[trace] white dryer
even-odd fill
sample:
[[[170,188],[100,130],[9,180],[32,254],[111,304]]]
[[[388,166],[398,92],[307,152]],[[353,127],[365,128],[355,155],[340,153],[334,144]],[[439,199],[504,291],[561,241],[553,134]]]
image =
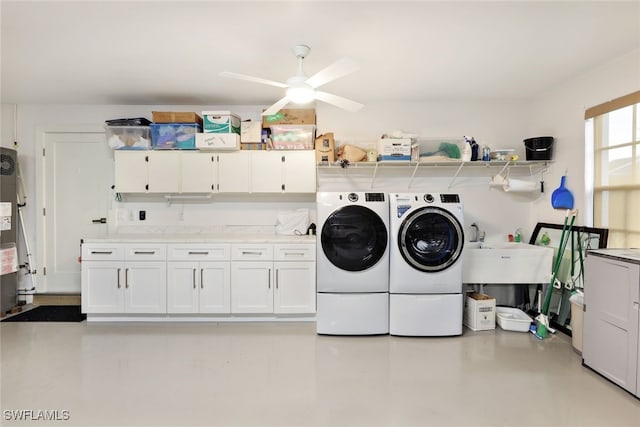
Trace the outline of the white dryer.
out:
[[[394,335],[415,336],[437,336],[458,335],[462,333],[463,288],[462,283],[462,259],[464,242],[463,219],[463,206],[458,194],[422,193],[392,193],[390,197],[390,231],[391,237],[390,260],[390,333]]]
[[[321,334],[342,335],[362,335],[385,334],[389,332],[389,204],[386,193],[350,192],[318,192],[317,197],[317,221],[318,219],[316,260],[317,270],[317,332]]]

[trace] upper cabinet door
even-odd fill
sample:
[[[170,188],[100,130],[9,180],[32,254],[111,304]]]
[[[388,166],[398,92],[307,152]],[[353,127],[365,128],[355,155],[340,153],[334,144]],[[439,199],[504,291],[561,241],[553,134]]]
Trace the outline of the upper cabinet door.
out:
[[[246,150],[226,153],[216,153],[218,160],[218,183],[217,187],[219,192],[224,193],[236,193],[249,192],[250,184],[250,152]]]
[[[180,190],[180,156],[174,152],[169,150],[167,151],[148,151],[149,158],[148,167],[148,192],[153,193],[178,193]]]
[[[182,151],[181,156],[181,193],[208,193],[216,191],[215,173],[217,169],[216,154],[196,151]]]
[[[283,174],[284,191],[288,193],[312,193],[316,192],[316,159],[314,150],[300,150],[298,151],[287,151],[285,155],[285,160],[282,164],[283,168],[282,176]]]
[[[280,193],[284,191],[283,184],[283,179],[282,172],[284,160],[284,152],[276,150],[274,151],[257,151],[252,153],[251,164],[251,191],[254,192]]]
[[[149,151],[119,150],[115,150],[114,153],[115,166],[114,173],[115,191],[119,193],[143,193],[147,191],[148,178],[147,165],[147,158]]]

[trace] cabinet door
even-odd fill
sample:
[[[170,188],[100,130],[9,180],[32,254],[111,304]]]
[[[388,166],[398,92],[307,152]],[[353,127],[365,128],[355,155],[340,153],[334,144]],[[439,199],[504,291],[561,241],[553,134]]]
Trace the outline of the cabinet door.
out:
[[[236,192],[248,192],[250,185],[250,160],[249,151],[246,150],[229,153],[220,153],[216,154],[218,165],[217,187],[218,191],[223,193]]]
[[[251,158],[251,192],[261,192],[280,193],[283,191],[282,168],[283,170],[284,152],[277,151],[257,151],[252,153]]]
[[[114,177],[115,191],[121,193],[142,193],[146,192],[148,174],[147,169],[147,156],[150,151],[120,150],[114,150]]]
[[[585,304],[583,342],[583,358],[585,364],[620,386],[633,393],[637,391],[638,361],[638,329],[639,315],[637,306],[639,299],[640,266],[592,255],[585,259]]]
[[[124,269],[122,262],[106,261],[83,261],[81,267],[81,304],[83,313],[120,313],[124,312],[124,308],[123,277],[122,273]]]
[[[167,309],[167,291],[166,262],[160,261],[151,261],[147,262],[135,262],[125,263],[125,312],[130,313],[166,313]]]
[[[198,284],[199,264],[196,262],[167,262],[167,313],[194,313],[198,312]]]
[[[181,187],[180,191],[183,193],[209,193],[214,191],[216,183],[214,180],[216,169],[215,154],[195,151],[185,151],[181,153]]]
[[[201,262],[199,272],[199,281],[200,285],[199,292],[199,313],[231,313],[231,289],[230,266],[230,262]]]
[[[273,313],[272,262],[233,262],[231,269],[231,309],[232,313]]]
[[[314,262],[274,262],[275,274],[274,313],[315,313],[316,309],[316,295],[315,278],[316,274]]]
[[[284,191],[288,193],[316,193],[316,159],[314,150],[300,150],[298,151],[287,151],[285,155],[285,160],[283,164],[283,174]]]
[[[149,158],[148,165],[148,192],[153,193],[177,193],[180,189],[179,181],[180,177],[180,153],[176,151],[151,151],[147,153]]]

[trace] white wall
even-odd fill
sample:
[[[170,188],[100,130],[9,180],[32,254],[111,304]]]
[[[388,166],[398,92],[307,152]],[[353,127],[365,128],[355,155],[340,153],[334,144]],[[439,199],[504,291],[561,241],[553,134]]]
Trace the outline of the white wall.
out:
[[[567,185],[575,197],[575,206],[579,211],[576,224],[592,225],[585,221],[587,204],[585,188],[585,147],[584,114],[586,109],[630,93],[640,90],[640,48],[537,96],[531,104],[529,130],[531,135],[552,135],[556,137],[553,170],[545,177],[550,196],[552,190],[558,187],[562,174],[567,171]],[[565,212],[553,210],[548,197],[533,203],[533,221],[562,223]]]

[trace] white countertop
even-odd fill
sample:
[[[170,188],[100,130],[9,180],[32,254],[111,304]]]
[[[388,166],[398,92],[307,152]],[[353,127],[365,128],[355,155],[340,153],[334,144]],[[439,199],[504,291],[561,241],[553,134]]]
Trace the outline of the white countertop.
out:
[[[210,234],[163,234],[147,234],[134,233],[130,234],[113,234],[98,238],[87,238],[83,239],[83,243],[131,243],[152,242],[175,243],[315,243],[315,236],[310,236],[306,235],[298,236],[267,234],[246,234],[232,233]]]
[[[588,251],[588,254],[591,254],[611,258],[617,259],[625,261],[629,261],[636,264],[640,264],[640,249],[635,248],[631,249],[603,248],[605,249],[596,249]]]

